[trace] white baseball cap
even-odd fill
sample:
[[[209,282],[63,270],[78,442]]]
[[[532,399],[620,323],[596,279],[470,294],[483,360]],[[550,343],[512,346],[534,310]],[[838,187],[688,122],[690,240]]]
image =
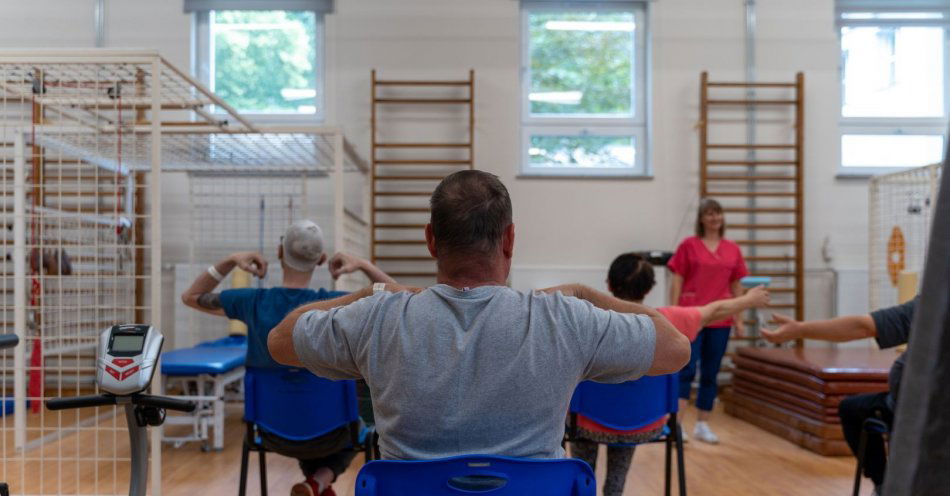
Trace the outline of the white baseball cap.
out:
[[[299,220],[291,225],[286,231],[282,239],[283,253],[283,261],[291,268],[303,272],[311,271],[318,263],[324,251],[323,233],[317,224],[309,220]]]

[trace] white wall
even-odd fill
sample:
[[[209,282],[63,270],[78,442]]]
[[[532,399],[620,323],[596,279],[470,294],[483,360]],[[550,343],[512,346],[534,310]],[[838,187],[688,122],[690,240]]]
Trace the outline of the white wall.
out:
[[[390,78],[463,78],[470,67],[476,69],[476,167],[498,174],[507,185],[513,197],[517,239],[512,282],[539,267],[562,267],[566,278],[573,271],[606,266],[618,252],[635,249],[671,249],[689,232],[696,205],[698,141],[696,133],[699,72],[709,70],[713,78],[739,80],[744,74],[744,2],[740,0],[658,0],[652,4],[653,180],[519,179],[520,37],[519,2],[515,0],[337,0],[337,12],[327,18],[328,122],[343,125],[349,139],[366,154],[369,141],[369,74],[371,67]],[[839,102],[838,47],[833,20],[833,2],[826,0],[759,0],[758,5],[758,63],[760,80],[791,80],[798,70],[806,74],[805,191],[806,269],[866,270],[867,210],[866,181],[835,179],[839,150],[837,127]],[[114,48],[140,47],[157,49],[173,62],[186,69],[190,67],[191,17],[183,13],[181,0],[107,0],[106,45]],[[41,0],[0,3],[0,48],[29,47],[92,47],[94,40],[92,1]],[[821,244],[827,236],[836,256],[828,265],[821,258]],[[865,307],[857,299],[845,305],[852,311]],[[166,222],[174,222],[174,210],[166,206]]]

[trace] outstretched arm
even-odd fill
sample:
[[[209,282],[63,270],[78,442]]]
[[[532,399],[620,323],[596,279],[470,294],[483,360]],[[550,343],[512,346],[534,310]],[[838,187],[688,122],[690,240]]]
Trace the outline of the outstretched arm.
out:
[[[877,330],[874,322],[870,315],[860,315],[846,316],[825,320],[800,322],[783,315],[773,313],[773,319],[781,325],[775,331],[764,328],[760,329],[762,336],[771,343],[780,344],[791,340],[803,338],[835,342],[844,342],[877,336]]]
[[[351,273],[357,270],[361,271],[369,278],[371,282],[381,282],[389,284],[396,284],[396,281],[380,269],[367,260],[341,252],[334,255],[329,262],[329,270],[334,280],[345,274]]]
[[[769,293],[765,287],[760,285],[749,290],[745,295],[735,298],[719,300],[700,307],[699,309],[702,315],[701,326],[706,327],[709,323],[719,321],[749,309],[765,307],[769,303],[770,299]]]
[[[181,296],[182,302],[186,305],[197,310],[217,316],[226,316],[221,305],[219,293],[212,292],[220,283],[206,271],[201,273],[192,284]],[[230,255],[221,261],[214,265],[216,271],[222,276],[227,276],[236,266],[259,277],[265,277],[267,269],[267,263],[263,256],[255,252],[239,252]]]
[[[732,314],[733,320],[733,327],[735,336],[740,338],[745,336],[745,324],[743,312],[741,310]],[[744,292],[740,280],[736,280],[731,283],[730,289],[734,298],[737,298],[742,296]]]
[[[630,313],[647,315],[653,322],[656,332],[656,341],[653,364],[646,375],[661,375],[668,374],[678,371],[689,361],[690,353],[690,344],[688,339],[681,333],[661,314],[651,307],[619,299],[607,294],[586,286],[578,284],[572,284],[545,289],[546,292],[560,291],[567,296],[571,296],[588,301],[596,307],[606,310],[611,310],[621,313]]]

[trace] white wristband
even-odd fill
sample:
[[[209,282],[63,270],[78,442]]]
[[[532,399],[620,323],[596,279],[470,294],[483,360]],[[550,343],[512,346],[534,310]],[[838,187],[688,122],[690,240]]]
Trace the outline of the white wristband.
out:
[[[381,282],[377,282],[372,285],[373,292],[374,294],[385,290],[386,283]]]
[[[215,266],[212,265],[207,269],[207,273],[218,282],[221,282],[224,278],[224,276],[218,272]]]

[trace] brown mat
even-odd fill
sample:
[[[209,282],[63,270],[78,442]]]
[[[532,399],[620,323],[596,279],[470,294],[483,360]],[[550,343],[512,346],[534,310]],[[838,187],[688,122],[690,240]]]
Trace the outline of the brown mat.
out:
[[[797,384],[790,383],[765,375],[739,368],[733,370],[734,378],[740,378],[773,389],[779,390],[805,399],[814,403],[829,406],[836,406],[840,401],[840,396],[835,396],[824,394],[819,391],[803,387]]]
[[[771,380],[770,384],[787,384],[800,392],[795,394],[802,396],[809,395],[804,390],[809,389],[821,394],[836,395],[845,395],[865,393],[874,393],[887,390],[887,380],[877,381],[844,381],[840,380],[826,381],[815,377],[806,383],[802,381],[791,381],[785,380],[789,372],[796,372],[791,369],[747,358],[741,361],[741,366],[737,360],[738,369],[745,370]],[[815,401],[821,401],[816,397]]]
[[[831,407],[812,402],[794,395],[783,392],[779,390],[768,388],[752,382],[736,377],[734,380],[734,386],[752,396],[759,396],[770,400],[780,405],[790,405],[804,410],[820,416],[837,416],[838,412],[837,407]]]
[[[726,402],[725,411],[729,414],[748,422],[813,452],[826,456],[851,456],[851,452],[845,441],[822,439],[777,421],[744,408],[733,402]]]
[[[832,424],[820,422],[810,418],[769,403],[747,397],[740,393],[733,393],[724,398],[724,402],[731,402],[754,413],[767,417],[823,439],[832,439],[843,440],[843,433],[839,424]]]
[[[815,420],[815,421],[827,423],[835,423],[840,421],[836,412],[829,414],[822,411],[816,411],[780,401],[768,396],[760,394],[758,392],[736,387],[736,393],[740,394],[748,398],[771,404],[799,414]]]
[[[791,369],[743,356],[737,355],[733,357],[733,361],[738,368],[759,373],[791,383],[806,387],[820,392],[825,385],[825,381],[807,373]]]
[[[888,386],[886,381],[859,381],[855,382],[841,381],[824,381],[819,389],[814,389],[779,379],[765,372],[758,372],[738,367],[735,372],[741,371],[751,379],[771,387],[781,387],[784,391],[820,402],[824,401],[823,395],[847,395],[886,391]]]
[[[738,355],[803,372],[828,381],[842,380],[849,381],[886,381],[888,372],[898,355],[894,350],[860,349],[837,349],[818,347],[788,348],[761,348],[745,347],[737,349]]]

